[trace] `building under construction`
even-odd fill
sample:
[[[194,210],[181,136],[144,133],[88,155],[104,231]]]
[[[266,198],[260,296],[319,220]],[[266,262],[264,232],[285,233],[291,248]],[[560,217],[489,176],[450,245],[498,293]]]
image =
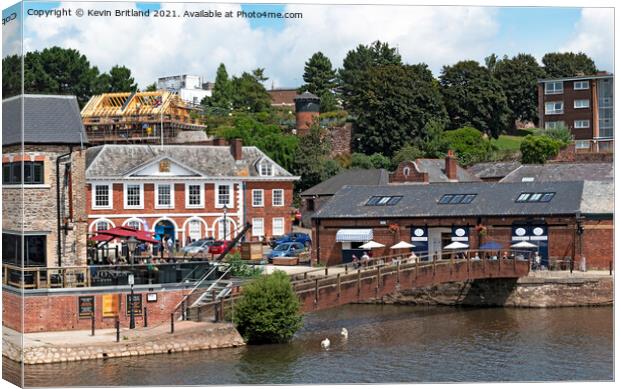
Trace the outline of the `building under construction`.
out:
[[[206,132],[206,126],[199,124],[198,120],[192,117],[193,111],[198,111],[196,107],[184,101],[176,94],[161,90],[150,92],[129,92],[109,93],[93,96],[81,111],[83,123],[88,137],[91,144],[116,143],[179,143],[181,139],[187,139],[190,134],[196,141],[203,141],[207,139]]]

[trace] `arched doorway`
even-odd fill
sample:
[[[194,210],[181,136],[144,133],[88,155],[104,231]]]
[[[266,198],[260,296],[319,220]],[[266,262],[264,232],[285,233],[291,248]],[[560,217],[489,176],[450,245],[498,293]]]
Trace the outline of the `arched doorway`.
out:
[[[169,220],[159,220],[155,225],[154,230],[155,235],[157,235],[160,239],[164,236],[167,238],[172,238],[173,242],[176,240],[176,232],[174,224]]]

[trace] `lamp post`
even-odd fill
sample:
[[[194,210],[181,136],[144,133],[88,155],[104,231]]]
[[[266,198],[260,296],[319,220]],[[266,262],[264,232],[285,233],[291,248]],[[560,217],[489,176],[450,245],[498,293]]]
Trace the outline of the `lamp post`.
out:
[[[133,266],[134,262],[133,261],[133,254],[139,242],[134,236],[132,236],[126,241],[128,248],[128,254],[131,265]]]
[[[225,204],[223,208],[224,216],[223,220],[224,222],[224,227],[223,232],[224,230],[224,236],[223,240],[227,240],[227,207]]]
[[[128,277],[128,282],[130,286],[130,321],[129,328],[134,330],[135,326],[134,307],[134,292],[133,288],[134,286],[134,277],[131,273]]]

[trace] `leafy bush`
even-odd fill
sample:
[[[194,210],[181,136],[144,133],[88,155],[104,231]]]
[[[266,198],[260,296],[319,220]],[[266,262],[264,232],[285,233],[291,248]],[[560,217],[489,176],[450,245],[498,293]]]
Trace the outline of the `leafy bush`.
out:
[[[535,133],[536,135],[545,136],[556,140],[560,142],[562,148],[563,147],[569,144],[573,141],[573,136],[569,129],[565,127],[558,127],[560,128],[538,129]]]
[[[392,158],[392,170],[394,170],[401,162],[406,161],[414,161],[415,159],[422,158],[426,155],[417,147],[409,144],[407,144],[396,152]]]
[[[227,254],[224,261],[230,264],[231,268],[231,275],[237,277],[255,277],[259,276],[262,272],[262,268],[255,267],[248,265],[245,261],[241,259],[241,255],[238,253],[233,253],[231,254]]]
[[[283,272],[277,271],[272,274],[259,277],[243,287],[242,295],[235,307],[235,312],[233,320],[238,330],[247,342],[251,344],[282,343],[289,341],[295,333],[302,325],[302,317],[300,311],[300,302],[293,290],[288,276]]]
[[[466,167],[478,162],[487,160],[491,154],[494,148],[489,140],[477,129],[470,127],[464,127],[459,129],[444,132],[443,137],[444,141],[448,144],[449,148],[455,152],[458,158],[459,164]]]
[[[375,153],[369,156],[361,153],[353,153],[351,156],[351,160],[350,167],[356,168],[369,169],[379,169],[383,168],[388,169],[390,168],[390,159],[386,157],[380,153]]]
[[[556,156],[563,145],[561,141],[552,138],[548,136],[533,135],[526,136],[521,144],[521,162],[525,164],[543,164],[551,157]]]

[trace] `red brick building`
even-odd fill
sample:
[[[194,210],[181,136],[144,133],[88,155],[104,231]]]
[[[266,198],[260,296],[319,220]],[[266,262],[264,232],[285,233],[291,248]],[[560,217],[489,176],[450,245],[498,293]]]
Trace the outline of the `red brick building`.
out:
[[[588,269],[608,269],[613,257],[613,182],[582,181],[577,182],[461,183],[420,185],[345,186],[313,217],[313,252],[316,260],[331,265],[350,261],[353,253],[359,258],[364,252],[358,247],[370,239],[384,244],[386,248],[373,251],[376,255],[386,255],[395,253],[388,248],[402,240],[415,244],[414,251],[421,255],[429,254],[440,256],[445,252],[444,247],[453,241],[459,241],[474,249],[486,242],[495,242],[501,245],[501,250],[508,250],[513,243],[527,241],[535,244],[544,264],[574,262],[576,268],[584,256]]]
[[[105,145],[88,149],[86,174],[87,190],[88,229],[90,233],[117,226],[128,226],[148,230],[160,235],[167,235],[182,242],[209,237],[218,239],[233,238],[248,221],[253,225],[246,238],[255,240],[291,232],[291,208],[294,182],[298,177],[293,176],[255,147],[243,147],[240,140],[233,140],[229,146],[181,145],[162,146],[132,145]]]
[[[566,127],[570,129],[575,139],[575,147],[577,151],[606,151],[613,152],[613,105],[613,75],[604,72],[594,75],[538,80],[538,95],[540,126],[546,128]]]

